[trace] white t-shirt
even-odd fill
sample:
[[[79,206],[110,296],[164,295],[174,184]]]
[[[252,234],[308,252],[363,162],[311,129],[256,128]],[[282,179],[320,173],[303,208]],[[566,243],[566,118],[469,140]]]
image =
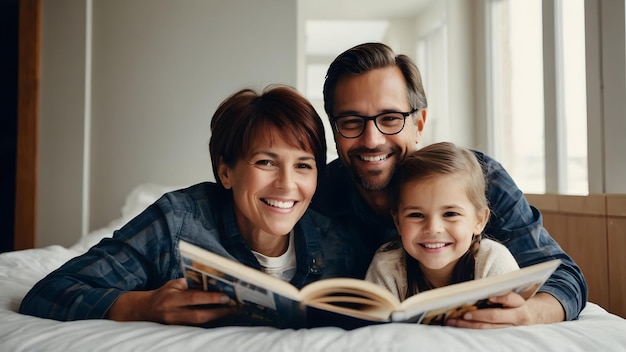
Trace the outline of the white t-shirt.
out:
[[[399,245],[390,248],[390,243],[385,244],[380,247],[376,253],[370,265],[366,275],[366,279],[388,289],[402,301],[406,298],[407,286],[405,252],[399,240]],[[475,268],[474,277],[477,279],[501,274],[520,269],[515,259],[505,246],[495,241],[485,238],[481,239],[479,250],[475,259]]]
[[[295,276],[297,264],[294,242],[294,234],[293,231],[289,234],[289,241],[287,250],[281,255],[277,257],[270,257],[254,251],[252,251],[259,262],[264,272],[285,281],[290,281]]]

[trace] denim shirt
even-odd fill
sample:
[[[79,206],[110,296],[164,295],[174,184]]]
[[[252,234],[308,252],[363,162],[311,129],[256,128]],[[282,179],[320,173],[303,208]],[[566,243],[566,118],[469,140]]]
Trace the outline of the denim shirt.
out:
[[[505,245],[516,259],[520,267],[523,267],[557,258],[563,261],[561,265],[539,291],[549,293],[557,299],[564,308],[566,321],[576,319],[587,302],[587,284],[579,267],[560,247],[543,226],[541,213],[529,204],[506,170],[495,160],[479,152],[474,151],[476,156],[483,166],[487,184],[487,195],[491,211],[491,215],[484,232],[489,237]],[[390,216],[382,218],[370,209],[355,187],[349,171],[338,158],[328,165],[325,177],[312,203],[312,207],[317,211],[332,218],[343,230],[355,247],[362,251],[357,258],[359,267],[358,274],[364,275],[368,265],[378,247],[398,236],[397,232]]]
[[[201,183],[182,190],[167,193],[119,230],[115,231],[112,238],[105,238],[86,253],[69,261],[36,284],[23,299],[20,308],[20,313],[59,320],[97,319],[103,318],[110,307],[121,294],[127,291],[140,291],[157,289],[170,280],[182,277],[178,244],[181,239],[259,270],[261,266],[237,228],[231,194],[214,183]],[[352,249],[333,228],[330,219],[308,210],[294,228],[294,237],[297,265],[296,273],[290,283],[299,288],[315,280],[329,277],[350,276],[354,269],[352,262]]]

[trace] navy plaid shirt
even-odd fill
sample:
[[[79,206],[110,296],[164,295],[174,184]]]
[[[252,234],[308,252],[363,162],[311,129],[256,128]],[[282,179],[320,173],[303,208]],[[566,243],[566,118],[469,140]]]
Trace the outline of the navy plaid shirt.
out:
[[[550,293],[561,303],[565,311],[566,320],[576,319],[587,302],[587,284],[579,267],[560,247],[543,226],[541,213],[529,204],[506,170],[495,160],[479,152],[474,152],[483,166],[487,184],[487,194],[491,212],[490,218],[484,232],[489,237],[505,245],[513,255],[521,267],[558,258],[562,261],[561,265],[539,291]],[[354,186],[350,173],[338,158],[328,165],[326,175],[312,203],[312,207],[319,212],[332,218],[340,226],[344,226],[343,230],[350,238],[349,242],[362,247],[358,259],[360,267],[359,272],[363,276],[375,251],[383,244],[399,236],[390,216],[383,220],[369,208]]]
[[[104,318],[109,308],[122,293],[130,291],[157,289],[170,280],[182,277],[178,244],[181,239],[260,270],[260,265],[236,227],[233,207],[232,196],[214,183],[202,183],[183,190],[167,193],[130,222],[115,232],[112,238],[105,238],[86,253],[69,261],[37,283],[24,298],[20,307],[20,313],[59,320],[97,319]],[[299,288],[312,281],[327,277],[350,276],[354,272],[352,246],[347,245],[339,233],[335,231],[329,219],[309,209],[295,227],[294,235],[297,263],[297,272],[290,282]]]

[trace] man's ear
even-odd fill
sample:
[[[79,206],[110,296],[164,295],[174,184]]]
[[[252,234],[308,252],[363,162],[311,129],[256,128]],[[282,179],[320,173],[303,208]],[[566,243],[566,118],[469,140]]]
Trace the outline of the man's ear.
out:
[[[421,139],[421,135],[423,131],[426,122],[427,116],[427,109],[421,109],[416,112],[417,116],[416,123],[416,143],[418,143]]]
[[[221,157],[218,161],[218,168],[217,166],[218,176],[220,181],[225,189],[230,189],[232,186],[230,182],[229,173],[230,168],[225,163]]]

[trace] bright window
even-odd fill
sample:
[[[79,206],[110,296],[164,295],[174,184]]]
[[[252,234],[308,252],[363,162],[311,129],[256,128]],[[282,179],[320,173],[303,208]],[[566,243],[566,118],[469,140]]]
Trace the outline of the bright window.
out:
[[[512,1],[506,0],[491,1],[489,9],[490,37],[488,44],[490,55],[490,73],[490,122],[493,155],[502,163],[521,189],[527,193],[543,193],[545,189],[544,120],[543,89],[543,65],[541,0]]]
[[[559,0],[557,8],[557,16],[560,23],[561,49],[560,61],[562,69],[562,75],[558,83],[563,93],[563,104],[562,119],[566,133],[565,173],[559,188],[559,193],[584,195],[588,194],[587,150],[587,120],[585,47],[584,0]]]
[[[522,190],[528,193],[588,194],[587,154],[587,125],[584,8],[584,0],[556,0],[554,12],[543,14],[542,0],[491,0],[489,8],[489,102],[489,121],[493,155],[502,163]],[[550,25],[554,25],[554,31],[548,30],[544,33],[543,28]],[[554,47],[544,46],[544,40],[548,43],[554,43]]]

